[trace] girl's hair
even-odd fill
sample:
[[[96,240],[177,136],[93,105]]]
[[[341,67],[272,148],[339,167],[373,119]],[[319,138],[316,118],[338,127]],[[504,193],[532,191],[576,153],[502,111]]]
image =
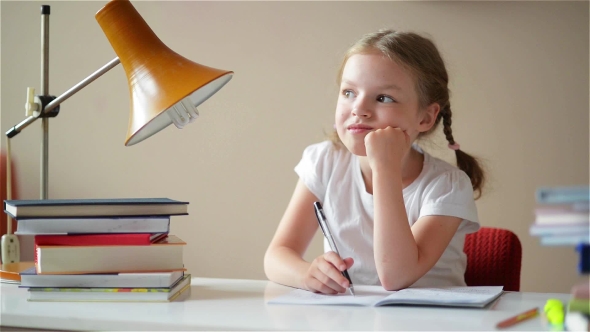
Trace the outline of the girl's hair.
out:
[[[420,133],[419,138],[429,134],[435,130],[442,119],[443,125],[443,131],[447,141],[452,145],[456,143],[453,136],[451,127],[452,121],[452,113],[449,99],[448,76],[444,62],[432,40],[411,32],[400,32],[392,30],[379,30],[379,31],[365,35],[347,51],[344,58],[339,71],[337,84],[340,84],[344,67],[348,59],[355,54],[362,54],[377,50],[405,68],[411,73],[415,80],[420,109],[437,102],[440,106],[440,111],[433,126],[428,132]],[[464,171],[470,179],[474,190],[477,194],[476,199],[480,197],[485,179],[484,172],[477,159],[457,148],[455,152],[458,168]],[[329,137],[336,143],[341,143],[335,130]]]

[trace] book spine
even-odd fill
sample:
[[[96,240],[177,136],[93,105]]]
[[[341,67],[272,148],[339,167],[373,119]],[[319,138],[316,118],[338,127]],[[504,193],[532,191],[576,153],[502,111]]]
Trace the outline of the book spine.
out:
[[[148,245],[152,243],[150,239],[152,234],[148,233],[140,233],[136,234],[103,234],[81,235],[39,235],[35,236],[35,245],[55,245],[78,246],[107,245]]]
[[[155,272],[185,271],[184,265],[182,261],[184,242],[177,237],[171,235],[149,245],[113,246],[100,245],[96,246],[44,246],[36,245],[37,255],[36,274],[79,274]]]
[[[561,214],[537,214],[535,220],[535,224],[564,224],[579,225],[590,224],[590,215],[587,213],[563,213]]]
[[[590,235],[583,235],[577,234],[575,235],[545,236],[541,237],[541,244],[549,246],[575,246],[581,244],[586,244],[590,243]]]
[[[588,213],[590,210],[590,202],[572,202],[574,203],[554,204],[544,204],[540,203],[534,210],[536,214],[549,214],[572,213]]]
[[[23,235],[61,235],[74,234],[78,235],[87,234],[126,234],[149,233],[168,233],[170,228],[170,216],[153,216],[151,217],[124,217],[102,218],[82,217],[84,218],[22,218],[18,220],[18,226],[15,233]]]
[[[584,186],[578,187],[565,187],[545,188],[541,188],[537,189],[536,194],[536,199],[538,203],[543,204],[563,204],[581,202],[586,202],[590,201],[590,187]]]
[[[88,288],[83,288],[75,287],[77,288],[67,287],[37,287],[35,288],[29,288],[29,291],[36,292],[93,292],[124,293],[148,293],[146,292],[155,293],[169,293],[171,288],[169,287],[147,288],[132,288],[134,287],[126,288],[100,288],[96,287]]]
[[[590,225],[532,225],[529,230],[531,236],[540,236],[563,235],[581,235],[590,233]]]
[[[590,274],[590,244],[586,243],[580,243],[576,248],[576,250],[579,254],[579,258],[578,271],[581,274]]]

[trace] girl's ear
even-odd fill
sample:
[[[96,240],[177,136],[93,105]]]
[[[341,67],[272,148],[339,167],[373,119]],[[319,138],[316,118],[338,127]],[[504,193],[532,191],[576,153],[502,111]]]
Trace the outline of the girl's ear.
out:
[[[438,115],[440,111],[440,105],[437,103],[433,103],[428,106],[425,109],[422,113],[419,125],[419,132],[427,132],[432,128],[436,121]]]

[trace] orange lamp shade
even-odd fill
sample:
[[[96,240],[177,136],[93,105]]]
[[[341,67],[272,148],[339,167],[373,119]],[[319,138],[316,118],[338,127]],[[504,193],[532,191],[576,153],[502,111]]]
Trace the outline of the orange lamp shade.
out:
[[[196,63],[181,56],[170,49],[159,39],[128,0],[112,0],[96,13],[95,17],[120,60],[127,76],[130,95],[131,110],[127,136],[125,146],[131,146],[149,137],[173,123],[180,127],[197,117],[196,107],[218,91],[232,78],[233,72],[209,67]]]

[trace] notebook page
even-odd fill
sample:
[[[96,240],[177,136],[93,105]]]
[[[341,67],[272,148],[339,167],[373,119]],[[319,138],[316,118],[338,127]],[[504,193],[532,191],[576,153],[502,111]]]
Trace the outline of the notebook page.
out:
[[[392,293],[385,290],[380,286],[374,286],[354,285],[355,295],[354,297],[349,292],[333,295],[315,293],[300,289],[295,289],[288,293],[277,297],[266,302],[270,304],[301,304],[310,305],[314,304],[323,305],[352,305],[371,306],[376,302],[388,295]]]

